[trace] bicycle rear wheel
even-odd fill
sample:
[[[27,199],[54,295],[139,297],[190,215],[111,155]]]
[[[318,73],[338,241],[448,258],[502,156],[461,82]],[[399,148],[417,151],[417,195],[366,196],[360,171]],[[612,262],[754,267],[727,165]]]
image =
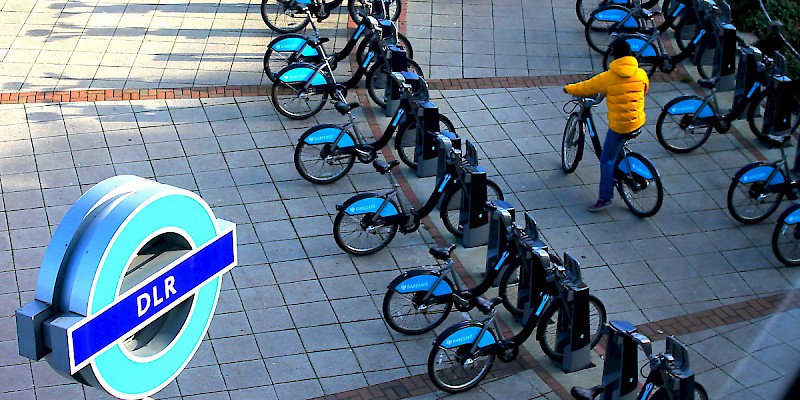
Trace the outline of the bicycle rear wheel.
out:
[[[339,148],[335,150],[331,150],[331,143],[308,144],[302,136],[295,149],[294,156],[294,161],[296,169],[301,176],[308,181],[317,184],[328,184],[336,182],[347,174],[354,164],[355,156],[352,152],[352,147],[350,152],[345,152],[344,149]]]
[[[451,311],[453,303],[452,297],[446,297],[432,298],[424,304],[422,300],[428,292],[424,291],[409,293],[399,293],[395,287],[391,287],[384,296],[382,308],[384,318],[389,326],[396,331],[408,335],[422,334],[439,326],[447,317]],[[446,278],[444,279],[451,287],[455,287]]]
[[[616,186],[624,202],[635,215],[643,218],[655,215],[659,210],[663,201],[663,189],[660,177],[656,169],[649,160],[640,154],[631,152],[617,162],[616,169]]]
[[[562,164],[562,169],[567,173],[572,173],[577,167],[582,157],[584,145],[584,126],[578,113],[574,112],[570,116],[567,122],[562,138],[561,156]]]
[[[310,20],[308,16],[304,13],[296,12],[291,10],[288,0],[262,0],[261,5],[261,15],[263,20],[269,28],[279,33],[291,33],[299,31],[303,29],[309,24]]]
[[[700,29],[700,26],[696,23],[697,17],[693,11],[689,11],[684,14],[674,26],[674,37],[678,46],[681,51],[685,49],[689,45]]]
[[[374,214],[370,213],[361,215],[349,215],[341,211],[336,214],[333,228],[335,241],[342,250],[350,254],[357,255],[367,255],[372,254],[382,249],[388,245],[397,233],[399,227],[397,222],[387,224],[382,222],[382,218],[378,220],[376,224],[370,222]],[[397,210],[397,205],[393,205]]]
[[[452,194],[444,199],[441,205],[440,212],[440,216],[446,229],[455,236],[459,238],[463,237],[463,227],[460,223],[460,213],[462,198],[462,188],[458,187]],[[504,200],[504,196],[499,186],[493,180],[487,180],[487,201],[496,200]]]
[[[560,314],[564,312],[563,303],[558,301],[553,303],[542,313],[537,330],[537,336],[540,346],[545,354],[554,361],[561,361],[563,358],[563,352],[558,347],[557,337]],[[599,341],[602,336],[603,328],[607,318],[606,310],[603,304],[596,296],[589,295],[589,331],[592,335],[589,348],[593,348]]]
[[[713,125],[698,121],[693,121],[696,111],[692,109],[691,113],[681,114],[673,114],[668,111],[676,104],[682,102],[688,99],[695,99],[702,102],[701,98],[697,96],[684,97],[673,99],[662,110],[656,122],[656,135],[659,142],[665,149],[675,153],[688,153],[702,146],[709,138],[713,129]]]
[[[506,269],[499,283],[499,295],[503,301],[504,307],[513,315],[517,317],[523,317],[524,309],[518,306],[519,274],[520,263],[512,265]],[[535,293],[531,293],[531,296],[536,295]]]
[[[613,10],[618,13],[623,13],[627,14],[630,10],[621,6],[613,5],[599,8],[592,13],[585,26],[584,33],[588,44],[592,49],[600,54],[605,54],[608,50],[609,45],[616,37],[615,33],[620,34],[628,32],[637,32],[641,30],[641,22],[637,19],[633,19],[628,22],[625,27],[619,27],[615,28],[619,23],[615,21],[599,20],[596,14],[604,10]]]
[[[288,83],[279,80],[272,85],[271,101],[279,113],[291,119],[305,119],[319,112],[323,107],[328,97],[327,91],[323,88],[318,89],[313,87],[304,88],[305,82],[294,82]]]
[[[436,387],[446,392],[455,393],[463,392],[477,385],[490,371],[495,358],[493,353],[482,354],[480,349],[477,354],[469,352],[473,343],[448,349],[435,345],[429,356],[427,364],[429,377]]]
[[[767,190],[767,178],[777,166],[765,163],[754,163],[743,168],[735,174],[728,191],[727,198],[727,206],[732,217],[743,224],[752,224],[760,222],[769,217],[778,207],[784,195],[782,191],[773,191]],[[788,182],[782,170],[778,170],[777,175],[772,178],[770,182]],[[769,169],[761,173],[749,173],[758,168]],[[759,176],[753,179],[741,179],[749,175]]]
[[[717,49],[717,41],[713,39],[709,40],[704,40],[700,42],[695,50],[695,64],[699,75],[704,79],[710,79],[716,76],[715,75],[714,68]],[[719,70],[715,72],[719,75]]]
[[[388,17],[377,10],[373,10],[372,15],[379,19],[391,19],[393,22],[398,20],[402,10],[402,0],[391,0],[386,2],[388,5]],[[368,2],[372,2],[372,0],[348,0],[347,5],[349,16],[357,24],[361,23],[361,18],[358,13],[367,14],[365,3]]]
[[[409,123],[403,125],[399,128],[395,138],[395,147],[402,162],[412,169],[416,169],[417,165],[415,158],[417,130],[417,126],[416,119],[412,116],[405,116],[411,119]],[[455,125],[445,116],[440,113],[438,118],[439,122],[438,132],[451,132],[455,133]]]

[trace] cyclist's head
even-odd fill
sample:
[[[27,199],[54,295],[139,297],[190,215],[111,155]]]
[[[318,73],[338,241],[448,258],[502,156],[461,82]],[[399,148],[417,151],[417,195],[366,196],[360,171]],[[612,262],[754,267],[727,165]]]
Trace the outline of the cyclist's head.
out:
[[[612,52],[614,59],[618,59],[623,57],[632,55],[631,48],[627,41],[620,41],[613,47]]]

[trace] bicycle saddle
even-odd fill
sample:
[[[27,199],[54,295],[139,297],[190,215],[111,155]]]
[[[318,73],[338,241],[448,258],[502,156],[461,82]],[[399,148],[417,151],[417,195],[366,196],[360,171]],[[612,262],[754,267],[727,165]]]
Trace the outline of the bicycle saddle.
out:
[[[478,297],[476,300],[476,304],[475,307],[484,314],[488,314],[494,307],[502,303],[502,298],[498,297],[493,298],[488,300],[482,297]]]
[[[378,160],[373,161],[373,167],[382,175],[384,175],[390,171],[390,170],[401,163],[397,160],[394,160],[388,163],[386,161]]]
[[[708,79],[702,79],[697,81],[698,85],[703,88],[708,89],[714,89],[719,78],[720,77],[714,77],[716,78]]]
[[[780,148],[782,147],[791,140],[791,135],[778,136],[774,135],[766,135],[763,140],[769,147],[774,148]]]
[[[573,387],[570,392],[574,399],[581,400],[592,400],[600,394],[604,393],[604,386],[598,385],[588,389],[580,387]]]
[[[335,110],[341,114],[341,115],[345,115],[346,114],[352,110],[357,108],[361,105],[357,102],[353,102],[349,103],[342,101],[337,101],[334,105]]]
[[[438,248],[434,247],[429,248],[429,252],[435,259],[439,260],[446,261],[450,259],[450,253],[456,248],[456,244],[452,244],[446,247],[442,247]]]
[[[330,38],[326,37],[319,38],[311,36],[307,38],[306,39],[307,43],[314,46],[326,43],[330,41]]]

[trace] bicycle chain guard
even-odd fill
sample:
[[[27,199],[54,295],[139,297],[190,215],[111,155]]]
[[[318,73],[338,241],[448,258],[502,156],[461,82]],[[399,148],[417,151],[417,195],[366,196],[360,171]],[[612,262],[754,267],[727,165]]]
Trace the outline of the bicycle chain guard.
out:
[[[412,220],[405,223],[399,226],[399,232],[406,234],[414,232],[418,230],[420,226],[420,220],[412,215],[408,217]]]

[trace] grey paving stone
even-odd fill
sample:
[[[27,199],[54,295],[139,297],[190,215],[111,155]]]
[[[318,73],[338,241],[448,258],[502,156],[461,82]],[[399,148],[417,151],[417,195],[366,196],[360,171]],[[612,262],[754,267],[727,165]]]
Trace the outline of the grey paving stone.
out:
[[[189,395],[200,394],[214,391],[218,388],[224,387],[225,384],[219,366],[209,366],[185,369],[176,379],[182,395]]]
[[[257,361],[249,361],[219,365],[227,388],[230,389],[238,389],[261,386],[270,384],[271,382],[264,363],[261,359]]]
[[[372,319],[380,317],[380,312],[375,306],[370,297],[366,296],[358,297],[330,301],[330,303],[335,311],[336,315],[340,322],[348,322]]]
[[[353,351],[358,359],[363,371],[368,372],[375,371],[388,370],[394,368],[402,367],[403,363],[396,347],[392,344],[381,344],[370,346],[353,348]]]
[[[266,360],[267,369],[273,382],[277,384],[280,383],[310,379],[315,377],[313,369],[307,355],[303,354],[270,358]]]
[[[259,351],[255,339],[253,335],[241,336],[216,339],[212,340],[212,344],[219,363],[224,363],[251,360],[259,358]]]

